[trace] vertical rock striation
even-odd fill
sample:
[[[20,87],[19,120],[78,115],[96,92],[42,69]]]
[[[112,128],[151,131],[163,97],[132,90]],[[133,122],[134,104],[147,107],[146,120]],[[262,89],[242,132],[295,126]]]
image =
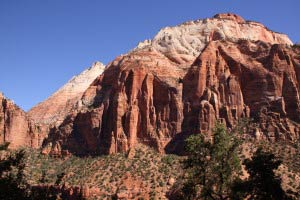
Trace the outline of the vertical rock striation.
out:
[[[174,135],[181,131],[182,111],[182,84],[178,81],[184,77],[184,70],[179,67],[176,63],[173,63],[163,55],[155,50],[141,50],[134,53],[119,57],[112,62],[101,76],[97,78],[84,94],[82,100],[87,107],[78,113],[69,116],[58,129],[54,129],[48,140],[48,144],[52,145],[53,154],[64,147],[74,153],[80,154],[93,153],[108,153],[125,152],[139,142],[152,146],[161,151]]]
[[[127,55],[119,57],[110,64],[102,75],[96,79],[83,96],[82,100],[86,105],[85,109],[71,115],[65,120],[63,124],[52,132],[47,140],[48,150],[59,154],[63,148],[77,154],[106,154],[127,151],[138,143],[143,143],[153,147],[162,152],[171,141],[180,135],[200,134],[209,134],[217,120],[223,120],[229,127],[233,127],[240,118],[253,118],[258,125],[250,134],[272,140],[293,140],[299,138],[299,68],[300,64],[298,47],[267,43],[260,41],[238,40],[240,41],[211,41],[188,69],[177,63],[170,60],[155,49],[135,51]]]
[[[259,126],[250,133],[258,137],[264,137],[270,140],[285,139],[297,139],[299,135],[299,46],[292,47],[291,42],[286,35],[273,32],[259,23],[247,21],[234,14],[218,14],[212,18],[184,23],[178,26],[164,28],[151,40],[147,40],[127,54],[117,58],[109,64],[103,74],[97,78],[83,94],[81,101],[84,106],[80,111],[71,113],[60,126],[53,129],[45,142],[44,153],[59,154],[65,150],[75,154],[107,154],[119,152],[125,152],[134,147],[136,143],[143,143],[153,147],[162,152],[167,149],[177,148],[170,145],[176,138],[182,139],[185,135],[200,133],[209,135],[216,121],[221,120],[226,123],[228,127],[233,127],[241,117],[253,118]]]
[[[184,100],[184,113],[185,118],[184,125],[191,133],[205,132],[206,134],[211,129],[216,119],[224,120],[229,128],[235,124],[239,118],[246,117],[254,118],[259,125],[259,131],[265,135],[269,140],[282,139],[295,139],[299,138],[299,116],[300,112],[299,105],[299,56],[296,56],[300,48],[293,48],[289,46],[276,44],[272,45],[261,41],[252,42],[247,40],[241,40],[237,42],[221,41],[214,41],[208,44],[206,48],[193,64],[184,79],[184,88],[183,92]],[[193,127],[192,131],[189,127]]]
[[[43,137],[48,133],[45,129],[50,126],[49,134],[44,142],[43,153],[50,153],[54,154],[71,153],[79,155],[94,154],[108,154],[127,151],[135,147],[136,143],[142,143],[155,148],[160,152],[175,150],[179,147],[170,145],[177,139],[182,141],[185,136],[192,134],[205,134],[210,135],[216,121],[223,121],[230,129],[242,118],[253,118],[257,126],[248,133],[258,138],[264,138],[272,141],[279,140],[299,140],[300,108],[299,94],[300,84],[300,47],[293,44],[286,35],[274,32],[257,22],[246,21],[242,18],[234,14],[218,14],[212,18],[187,22],[177,26],[164,28],[151,40],[147,40],[128,53],[118,57],[109,64],[104,71],[104,66],[98,63],[78,76],[74,78],[45,101],[37,105],[28,113],[33,122],[27,122],[28,131],[22,132],[18,125],[13,129],[21,131],[13,137],[27,140],[26,133],[32,139],[28,142],[34,146],[39,146]],[[21,121],[24,112],[20,112],[15,118]],[[3,106],[1,113],[8,113],[6,107]],[[7,123],[0,122],[3,128]],[[36,123],[42,126],[31,125]]]
[[[28,118],[27,114],[10,100],[4,97],[2,93],[0,93],[0,145],[6,142],[10,142],[9,148],[15,149],[16,148],[28,146],[26,147],[33,147],[35,148],[41,146],[42,140],[43,138],[41,134],[40,128],[34,125]]]

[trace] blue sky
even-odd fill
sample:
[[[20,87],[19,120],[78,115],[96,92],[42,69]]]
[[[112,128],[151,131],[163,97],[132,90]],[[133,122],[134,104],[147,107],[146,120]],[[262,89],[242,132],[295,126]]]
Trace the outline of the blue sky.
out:
[[[231,12],[241,15],[244,19],[259,21],[272,30],[285,33],[295,42],[300,41],[300,11],[300,0],[287,0],[283,1],[269,0],[181,0],[82,0],[0,0],[0,90],[22,108],[27,110],[50,95],[65,83],[73,76],[79,73],[91,65],[95,61],[107,63],[119,55],[126,52],[136,46],[139,41],[152,38],[162,27],[175,25],[185,21],[210,17],[218,13]]]

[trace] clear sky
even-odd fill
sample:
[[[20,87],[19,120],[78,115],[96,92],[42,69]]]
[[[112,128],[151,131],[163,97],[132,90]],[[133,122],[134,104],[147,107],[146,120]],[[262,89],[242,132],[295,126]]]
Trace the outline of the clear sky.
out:
[[[300,0],[173,0],[38,0],[0,0],[0,90],[22,108],[27,110],[50,95],[65,83],[73,76],[79,73],[88,67],[95,61],[100,61],[106,64],[117,56],[135,47],[139,41],[152,38],[160,29],[166,26],[172,26],[186,21],[210,17],[218,13],[233,12],[249,20],[259,21],[272,30],[285,33],[295,42],[300,41]]]

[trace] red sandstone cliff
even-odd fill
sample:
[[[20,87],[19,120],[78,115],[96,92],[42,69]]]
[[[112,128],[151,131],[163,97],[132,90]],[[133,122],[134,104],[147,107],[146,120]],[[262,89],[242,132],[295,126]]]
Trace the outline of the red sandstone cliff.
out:
[[[196,133],[208,134],[217,120],[223,120],[230,127],[236,123],[238,119],[245,117],[254,118],[258,126],[251,134],[272,140],[279,139],[299,139],[299,88],[300,68],[299,47],[291,47],[291,41],[284,35],[272,32],[259,23],[247,22],[238,16],[230,14],[221,14],[209,19],[185,23],[179,26],[162,29],[153,40],[142,43],[132,51],[115,59],[84,93],[82,100],[86,105],[82,110],[70,114],[59,127],[52,129],[44,147],[44,152],[60,153],[64,149],[76,154],[126,152],[137,143],[144,143],[162,151],[170,147],[170,142],[181,135]]]
[[[48,142],[52,144],[55,151],[60,150],[62,145],[66,145],[68,150],[78,153],[92,153],[96,152],[105,153],[113,153],[127,150],[138,142],[142,142],[161,149],[165,146],[174,135],[181,131],[182,112],[181,99],[181,91],[182,85],[179,80],[184,77],[185,70],[180,67],[155,50],[151,51],[140,50],[128,55],[119,57],[111,63],[102,75],[98,77],[85,93],[82,100],[86,102],[90,102],[90,106],[77,113],[71,114],[62,124],[58,129],[53,130]]]
[[[26,113],[16,105],[10,100],[4,97],[2,93],[0,93],[0,144],[7,142],[11,143],[10,144],[9,148],[13,148],[13,149],[26,146],[36,148],[41,146],[44,137],[41,132],[43,131],[31,121],[29,119]]]
[[[28,127],[28,123],[26,115],[26,113],[18,107],[11,101],[7,99],[1,94],[0,95],[0,135],[1,143],[7,142],[11,143],[10,147],[16,147],[24,144],[25,143],[30,144],[30,138],[28,132],[29,128]]]
[[[238,119],[244,117],[250,117],[255,119],[259,126],[254,134],[258,134],[271,140],[280,139],[299,139],[299,133],[300,111],[299,92],[300,64],[299,47],[292,48],[291,46],[275,44],[273,45],[260,41],[255,41],[241,40],[237,42],[223,41],[216,41],[209,43],[203,52],[195,61],[183,80],[184,90],[183,95],[185,120],[184,125],[191,133],[207,132],[211,129],[216,119],[223,119],[230,128]],[[193,131],[188,127],[194,127]]]
[[[47,133],[47,126],[53,126],[44,143],[43,152],[58,154],[68,151],[77,154],[106,154],[127,151],[138,143],[143,143],[153,147],[160,151],[171,150],[175,148],[171,145],[176,138],[194,133],[210,134],[211,129],[217,120],[223,120],[230,128],[241,118],[246,117],[253,118],[258,125],[250,134],[271,140],[284,139],[294,140],[299,138],[300,108],[299,96],[300,62],[300,46],[292,46],[291,42],[286,35],[271,31],[261,24],[256,22],[246,21],[235,14],[220,14],[208,19],[187,22],[177,26],[164,28],[151,40],[147,40],[125,55],[119,56],[107,66],[103,74],[99,70],[89,76],[76,77],[48,99],[33,108],[29,113],[31,122],[23,111],[14,111],[12,115],[10,110],[19,110],[2,103],[1,113],[5,116],[14,116],[1,121],[0,125],[5,132],[2,136],[2,141],[6,140],[19,145],[24,144],[35,147],[39,147]]]
[[[81,101],[81,97],[84,91],[86,90],[96,77],[102,73],[104,69],[104,65],[99,62],[95,62],[92,66],[73,78],[50,97],[46,100],[32,108],[28,113],[26,113],[11,101],[7,99],[1,94],[0,97],[0,143],[6,142],[10,142],[10,148],[17,148],[23,146],[38,148],[42,145],[44,138],[48,135],[50,127],[59,125],[72,110],[78,110],[83,106],[84,102]]]

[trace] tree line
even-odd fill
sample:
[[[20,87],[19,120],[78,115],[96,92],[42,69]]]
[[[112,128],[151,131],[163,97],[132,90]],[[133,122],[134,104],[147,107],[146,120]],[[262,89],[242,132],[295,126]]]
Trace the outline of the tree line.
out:
[[[197,199],[212,200],[224,200],[229,199],[238,200],[242,199],[261,200],[286,200],[293,199],[282,189],[281,182],[281,178],[273,172],[281,165],[282,161],[275,156],[272,152],[265,151],[260,147],[255,151],[252,157],[241,162],[238,155],[238,147],[243,144],[237,133],[229,132],[223,123],[217,123],[214,129],[211,139],[207,138],[202,134],[192,135],[186,139],[186,143],[187,159],[183,162],[184,172],[183,179],[170,194],[170,199],[180,199],[193,200]],[[242,170],[242,163],[249,176],[245,179],[241,180]]]

